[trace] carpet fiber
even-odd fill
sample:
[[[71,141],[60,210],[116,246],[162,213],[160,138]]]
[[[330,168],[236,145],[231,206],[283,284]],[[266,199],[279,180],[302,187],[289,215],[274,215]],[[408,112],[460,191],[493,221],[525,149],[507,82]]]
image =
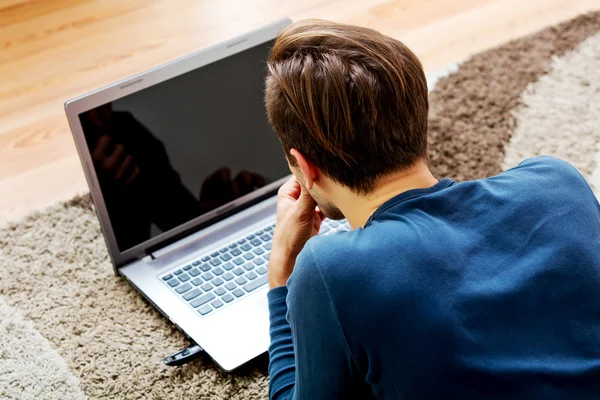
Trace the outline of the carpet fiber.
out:
[[[186,345],[185,337],[163,318],[121,279],[114,276],[99,225],[88,197],[83,196],[0,227],[0,398],[21,399],[183,399],[244,399],[265,398],[268,381],[265,356],[234,374],[221,373],[207,357],[180,368],[168,368],[160,363],[161,357]],[[597,122],[600,116],[600,13],[592,13],[474,56],[449,76],[441,78],[430,95],[430,148],[431,166],[437,177],[448,177],[459,181],[490,176],[515,165],[524,158],[540,154],[557,155],[575,164],[597,189],[600,134]]]

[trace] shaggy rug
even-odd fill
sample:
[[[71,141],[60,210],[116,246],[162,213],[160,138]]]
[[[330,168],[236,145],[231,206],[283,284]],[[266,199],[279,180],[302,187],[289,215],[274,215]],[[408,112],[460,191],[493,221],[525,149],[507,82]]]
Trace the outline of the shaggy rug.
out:
[[[89,198],[84,196],[28,216],[20,221],[3,225],[0,229],[0,398],[19,399],[252,399],[265,397],[268,383],[265,356],[233,374],[223,373],[206,357],[182,367],[170,368],[160,364],[161,357],[187,344],[184,336],[162,317],[121,279],[114,276],[100,229]],[[600,132],[600,13],[592,13],[474,56],[448,76],[440,78],[431,93],[430,134],[430,161],[437,177],[449,177],[459,181],[490,176],[515,165],[524,158],[540,154],[556,155],[569,161],[579,168],[595,188],[600,188],[598,177]]]

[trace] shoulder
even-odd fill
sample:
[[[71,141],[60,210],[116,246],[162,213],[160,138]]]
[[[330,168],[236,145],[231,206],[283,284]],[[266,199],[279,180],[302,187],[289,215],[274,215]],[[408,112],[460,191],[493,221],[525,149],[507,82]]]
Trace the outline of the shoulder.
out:
[[[565,179],[570,182],[585,182],[585,180],[581,173],[571,164],[563,160],[554,157],[546,156],[540,156],[538,157],[530,158],[523,161],[517,166],[505,172],[508,173],[534,176],[543,179]]]
[[[297,291],[302,292],[308,287],[321,287],[334,302],[346,301],[348,296],[353,296],[358,289],[357,285],[379,280],[384,272],[390,268],[397,269],[400,264],[412,259],[411,255],[417,253],[420,246],[417,239],[418,233],[411,232],[411,224],[400,221],[385,221],[387,222],[370,224],[366,229],[360,229],[323,236],[318,236],[309,240],[297,259],[294,270],[288,282],[290,293]],[[398,257],[397,252],[384,250],[404,248],[402,259]]]
[[[563,197],[565,198],[581,199],[586,201],[595,198],[588,183],[581,173],[572,165],[567,162],[553,157],[543,156],[527,159],[517,166],[508,170],[501,174],[488,179],[493,182],[504,183],[510,183],[512,190],[520,193],[533,195],[535,198],[547,196],[555,198]],[[501,187],[508,187],[504,185]]]
[[[302,250],[297,258],[293,273],[288,281],[288,287],[292,290],[298,286],[312,285],[322,283],[324,274],[328,274],[332,271],[336,271],[338,266],[348,255],[348,251],[351,247],[350,243],[352,240],[353,232],[344,232],[326,236],[318,236],[310,239]]]
[[[359,241],[356,237],[361,235],[357,230],[347,232],[340,232],[330,235],[313,237],[307,243],[297,258],[294,270],[287,283],[288,289],[292,295],[297,290],[304,292],[307,287],[316,288],[320,287],[324,290],[336,289],[344,284],[344,280],[350,280],[352,265],[357,262],[361,255],[356,246]]]

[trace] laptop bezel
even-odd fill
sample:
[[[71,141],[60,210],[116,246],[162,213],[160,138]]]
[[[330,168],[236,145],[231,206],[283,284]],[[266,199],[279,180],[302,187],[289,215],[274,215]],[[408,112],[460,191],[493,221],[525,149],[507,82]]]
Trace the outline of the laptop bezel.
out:
[[[250,32],[211,46],[191,54],[153,68],[66,102],[65,109],[79,156],[111,258],[115,271],[120,267],[146,256],[158,248],[163,243],[170,244],[176,238],[187,232],[191,233],[213,221],[217,221],[227,214],[274,192],[288,178],[283,178],[234,201],[198,217],[167,232],[154,237],[129,249],[122,251],[118,247],[115,234],[111,224],[104,199],[85,138],[79,117],[82,113],[173,78],[274,39],[282,29],[291,24],[291,20],[286,18]]]

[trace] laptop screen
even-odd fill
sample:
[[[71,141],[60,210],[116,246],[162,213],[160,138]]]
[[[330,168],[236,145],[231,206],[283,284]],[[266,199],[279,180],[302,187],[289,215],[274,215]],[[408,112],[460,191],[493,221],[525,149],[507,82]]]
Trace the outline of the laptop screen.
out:
[[[79,115],[83,130],[119,249],[122,252],[244,196],[290,174],[279,140],[267,121],[263,100],[266,61],[272,40],[88,111]]]

